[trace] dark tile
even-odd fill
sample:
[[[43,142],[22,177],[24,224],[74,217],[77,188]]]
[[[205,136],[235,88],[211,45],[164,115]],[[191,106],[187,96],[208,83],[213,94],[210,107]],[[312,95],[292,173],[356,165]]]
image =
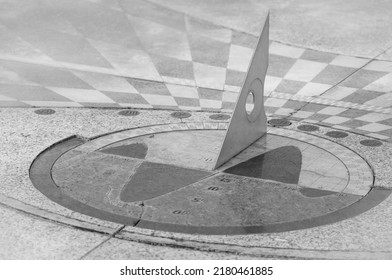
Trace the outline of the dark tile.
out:
[[[311,112],[317,112],[327,107],[326,105],[322,105],[311,103],[310,103],[306,105],[300,110]]]
[[[376,133],[379,134],[390,137],[392,138],[392,129],[387,129],[389,130],[386,130],[382,131]]]
[[[355,71],[355,69],[341,66],[329,65],[319,73],[312,81],[312,82],[332,85],[336,85],[337,84],[346,78]]]
[[[171,95],[165,84],[160,82],[151,81],[143,80],[128,78],[127,80],[132,84],[139,93],[148,94],[169,95]]]
[[[31,105],[29,105],[29,104],[17,101],[4,101],[0,100],[0,107],[31,107]]]
[[[306,102],[296,101],[292,100],[288,100],[283,106],[283,108],[287,108],[296,110],[301,108],[305,106],[308,103]]]
[[[235,104],[236,103],[227,102],[223,102],[222,105],[222,109],[225,109],[234,110]]]
[[[343,86],[357,88],[363,88],[380,78],[386,74],[385,72],[380,72],[362,69],[357,72],[341,83],[340,86]]]
[[[218,90],[203,88],[198,88],[198,91],[200,99],[220,100],[222,100],[222,98],[223,92]]]
[[[317,62],[326,63],[330,63],[336,56],[336,54],[329,53],[317,51],[315,50],[306,49],[300,58],[303,59]]]
[[[69,71],[53,67],[28,63],[17,62],[13,61],[1,61],[1,65],[17,73],[28,80],[36,83],[46,87],[78,88],[85,89],[91,89],[92,87],[77,77]]]
[[[193,64],[189,61],[180,60],[173,58],[154,55],[150,55],[153,61],[156,68],[161,76],[165,76],[185,79],[194,80]]]
[[[355,109],[349,109],[345,111],[337,115],[337,116],[351,118],[356,118],[364,115],[369,113],[370,112],[366,111]]]
[[[175,100],[179,106],[188,106],[199,107],[200,105],[199,99],[187,98],[178,97],[174,97]]]
[[[61,13],[57,13],[56,15],[76,27],[79,32],[90,39],[104,42],[113,43],[124,47],[133,48],[137,47],[139,42],[134,30],[127,17],[127,14],[117,10],[108,8],[104,5],[85,1],[78,1],[68,6],[60,8]]]
[[[391,126],[392,128],[392,115],[391,118],[381,121],[377,122],[384,125],[386,125]]]
[[[145,104],[149,104],[141,95],[133,93],[116,92],[102,91],[101,92],[103,93],[114,101],[118,103],[128,103]]]
[[[30,29],[27,34],[23,34],[23,39],[29,42],[33,45],[38,48],[44,53],[55,60],[70,63],[80,64],[113,69],[113,66],[109,63],[107,59],[103,57],[99,51],[91,45],[92,44],[83,37],[75,36],[45,29]]]
[[[324,120],[332,116],[329,115],[317,114],[318,113],[314,114],[306,119],[308,120],[312,120],[319,121],[319,122]],[[328,125],[330,126],[331,124],[329,123]],[[305,111],[307,111],[306,109]]]
[[[284,77],[289,70],[294,64],[296,61],[296,59],[270,54],[269,57],[269,65],[267,75],[269,75],[277,77]]]
[[[233,29],[232,38],[232,42],[233,44],[243,46],[248,48],[255,49],[257,45],[258,39],[256,36],[253,36],[246,33],[234,31]]]
[[[274,107],[265,106],[264,108],[266,113],[272,114],[280,108]]]
[[[350,132],[362,135],[365,135],[371,133],[371,132],[359,129],[351,129]],[[379,133],[378,131],[377,133]]]
[[[215,40],[213,40],[203,36],[199,36],[192,34],[188,34],[188,39],[192,56],[192,61],[196,62],[219,67],[226,68],[229,58],[230,44],[223,43]]]
[[[83,105],[85,107],[102,108],[122,108],[119,104],[115,103],[101,103],[83,102],[79,102],[79,104]]]
[[[177,110],[179,109],[178,106],[161,105],[160,105],[152,105],[154,109],[170,110]]]
[[[349,120],[345,122],[338,124],[340,125],[351,128],[355,128],[360,127],[364,125],[369,124],[369,122],[366,122],[354,119],[350,119],[352,120]]]
[[[384,94],[384,93],[372,91],[364,90],[361,89],[347,96],[340,101],[364,104],[367,100],[368,101],[378,97]]]
[[[306,82],[297,81],[287,80],[283,79],[275,90],[275,91],[280,92],[286,93],[295,94],[307,84]]]
[[[159,23],[170,27],[176,29],[182,30],[186,31],[185,23],[185,19],[184,14],[176,11],[172,9],[165,8],[163,5],[152,3],[148,1],[140,0],[134,0],[132,1],[121,1],[121,6],[125,11],[134,16],[138,17]]]
[[[226,79],[225,84],[235,86],[241,87],[244,81],[246,73],[229,69],[227,69],[226,74]]]
[[[6,96],[8,96],[21,101],[25,100],[26,101],[66,101],[71,102],[72,100],[62,96],[45,88],[40,86],[20,85],[4,84],[0,84],[0,93]]]

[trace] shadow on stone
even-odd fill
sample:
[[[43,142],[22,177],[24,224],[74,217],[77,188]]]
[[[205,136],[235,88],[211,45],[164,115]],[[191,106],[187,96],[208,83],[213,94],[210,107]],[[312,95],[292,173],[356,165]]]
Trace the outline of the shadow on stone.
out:
[[[128,183],[124,187],[120,195],[120,200],[127,202],[141,201],[154,198],[158,196],[166,194],[196,182],[210,174],[210,172],[203,171],[156,163],[150,162],[143,162],[139,167]]]
[[[299,190],[301,194],[307,197],[316,198],[314,197],[319,197],[336,194],[336,192],[325,190],[316,189],[310,188],[302,188]]]
[[[133,144],[114,147],[101,150],[100,151],[100,152],[108,154],[112,154],[127,157],[133,158],[144,159],[146,156],[148,149],[147,145],[143,143],[133,143]]]
[[[236,175],[246,176],[255,178],[271,180],[291,184],[298,184],[302,162],[302,156],[301,152],[297,147],[291,146],[284,146],[255,157],[227,169],[224,172]]]

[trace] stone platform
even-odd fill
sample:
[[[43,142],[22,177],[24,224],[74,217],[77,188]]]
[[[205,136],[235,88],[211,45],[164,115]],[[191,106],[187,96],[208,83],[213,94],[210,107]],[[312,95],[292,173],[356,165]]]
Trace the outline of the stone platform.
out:
[[[295,6],[289,1],[224,1],[225,3],[205,1],[80,1],[71,5],[66,1],[36,1],[28,5],[6,0],[6,9],[0,12],[0,120],[1,126],[0,183],[0,259],[256,259],[272,258],[331,259],[392,259],[391,201],[392,68],[390,23],[385,15],[391,5],[385,2],[367,17],[359,16],[371,9],[366,1],[348,1],[336,6],[327,1],[303,1]],[[218,151],[258,36],[259,18],[267,9],[271,10],[270,62],[265,85],[265,104],[268,120],[267,135],[217,170],[213,170],[213,159]],[[336,28],[336,22],[353,22]]]

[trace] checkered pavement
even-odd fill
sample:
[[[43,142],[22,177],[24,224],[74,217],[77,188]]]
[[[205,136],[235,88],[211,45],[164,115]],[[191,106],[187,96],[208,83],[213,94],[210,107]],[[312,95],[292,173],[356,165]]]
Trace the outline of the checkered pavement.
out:
[[[62,0],[45,1],[30,11],[23,12],[23,18],[0,15],[0,107],[46,106],[51,107],[109,107],[160,108],[180,110],[205,110],[229,112],[233,109],[258,37],[171,10],[163,6],[140,0],[120,1],[77,1],[64,10]],[[272,41],[270,47],[269,67],[265,84],[265,104],[268,115],[295,118],[364,134],[381,139],[389,140],[392,136],[392,62],[347,56],[290,46]],[[15,2],[15,10],[22,8]]]

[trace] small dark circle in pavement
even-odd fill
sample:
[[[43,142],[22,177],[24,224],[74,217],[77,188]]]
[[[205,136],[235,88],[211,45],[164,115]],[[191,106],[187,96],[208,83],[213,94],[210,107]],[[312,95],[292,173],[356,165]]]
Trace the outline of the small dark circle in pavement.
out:
[[[180,119],[184,118],[188,118],[192,115],[190,113],[186,112],[173,112],[175,113],[171,113],[171,116],[175,118],[180,118]]]
[[[140,114],[140,112],[135,110],[123,110],[121,111],[117,114],[124,116],[135,116]]]
[[[301,125],[297,127],[299,130],[306,131],[316,131],[320,129],[316,126],[312,125]]]
[[[331,132],[327,132],[326,135],[333,138],[344,138],[348,136],[348,134],[344,132],[338,131],[329,131]]]
[[[226,114],[212,114],[214,115],[210,115],[209,118],[215,120],[226,120],[230,118],[230,116]]]
[[[40,109],[33,111],[37,114],[42,115],[50,115],[55,113],[55,110],[51,109]]]
[[[269,124],[273,126],[290,126],[291,124],[291,122],[286,119],[272,119],[268,121]]]
[[[360,145],[361,144],[365,146],[375,147],[383,145],[382,144],[382,142],[380,141],[374,140],[370,140],[370,139],[368,140],[364,140],[360,141]]]

